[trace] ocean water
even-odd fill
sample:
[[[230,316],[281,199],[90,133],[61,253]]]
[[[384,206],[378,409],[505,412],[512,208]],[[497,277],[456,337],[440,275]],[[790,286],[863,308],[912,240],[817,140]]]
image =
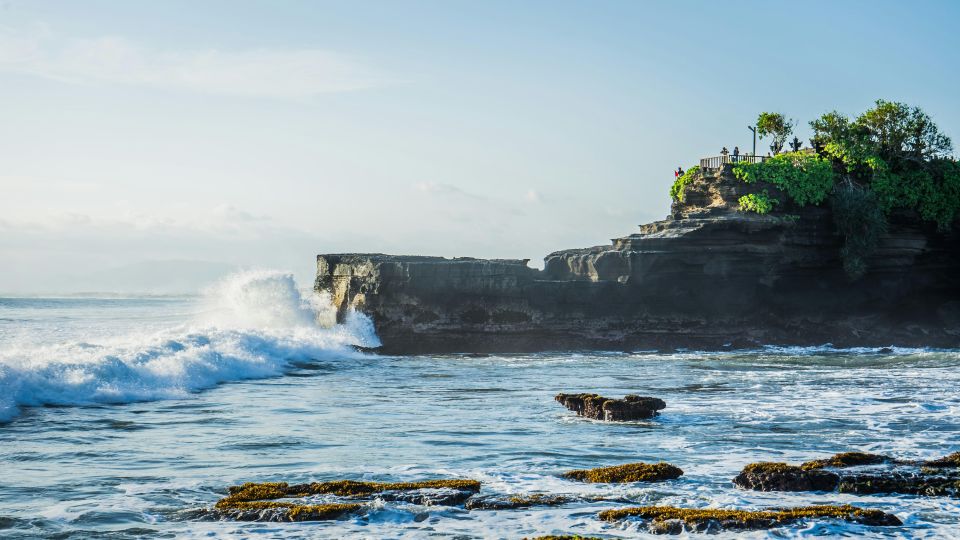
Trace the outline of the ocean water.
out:
[[[960,351],[780,349],[717,353],[588,353],[390,357],[357,352],[353,346],[377,345],[371,324],[359,314],[336,326],[324,297],[300,292],[290,276],[277,271],[232,275],[200,296],[144,298],[0,298],[0,538],[508,538],[561,533],[626,538],[647,536],[637,524],[598,522],[597,511],[624,506],[623,502],[581,502],[557,507],[491,511],[377,501],[349,519],[310,523],[248,523],[198,520],[195,510],[212,506],[228,486],[248,481],[397,480],[472,478],[483,482],[482,494],[545,492],[629,500],[640,505],[740,508],[847,503],[896,513],[904,527],[876,528],[830,522],[816,522],[721,538],[819,536],[941,538],[960,536],[960,501],[950,498],[754,492],[737,489],[730,481],[745,464],[756,461],[803,461],[853,449],[906,458],[934,458],[960,449]],[[662,397],[668,406],[651,421],[611,424],[580,419],[552,400],[555,393],[583,391],[619,396],[630,393]],[[562,480],[558,474],[570,469],[663,459],[686,471],[679,480],[659,484],[589,485]]]

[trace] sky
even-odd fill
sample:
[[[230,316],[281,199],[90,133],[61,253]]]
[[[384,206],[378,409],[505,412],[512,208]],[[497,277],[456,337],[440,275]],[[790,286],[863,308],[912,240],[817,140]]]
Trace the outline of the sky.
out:
[[[317,253],[365,252],[530,259],[535,267],[551,251],[605,244],[669,213],[671,172],[728,147],[750,148],[752,136],[747,128],[761,111],[777,111],[797,120],[799,136],[809,137],[808,120],[835,109],[854,116],[880,98],[922,106],[949,136],[960,139],[960,32],[960,2],[808,1],[798,3],[687,1],[320,1],[166,0],[162,2],[0,0],[0,294],[94,291],[186,292],[232,268],[275,268],[293,272],[302,286],[311,285]]]

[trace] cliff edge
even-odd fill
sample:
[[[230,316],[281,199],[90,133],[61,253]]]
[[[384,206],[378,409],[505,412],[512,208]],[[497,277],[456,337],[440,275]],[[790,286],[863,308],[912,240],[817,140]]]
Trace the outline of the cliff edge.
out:
[[[738,198],[762,188],[776,193],[776,186],[739,183],[728,164],[698,173],[686,190],[682,202],[676,200],[667,219],[641,226],[638,233],[612,240],[610,245],[559,251],[546,256],[544,271],[528,268],[527,261],[355,254],[319,255],[315,289],[330,291],[341,319],[351,307],[371,316],[386,353],[405,354],[444,352],[525,352],[549,350],[623,350],[693,348],[710,349],[751,347],[763,344],[794,345],[960,347],[960,234],[956,227],[946,233],[909,215],[893,215],[862,276],[852,281],[842,267],[839,238],[828,206],[783,207],[766,215],[738,211]]]

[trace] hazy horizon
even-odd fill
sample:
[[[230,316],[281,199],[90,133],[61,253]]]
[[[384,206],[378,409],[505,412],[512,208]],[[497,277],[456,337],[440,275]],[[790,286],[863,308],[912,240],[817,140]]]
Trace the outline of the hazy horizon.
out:
[[[922,7],[891,2],[806,2],[798,7],[757,2],[721,3],[436,2],[193,2],[133,3],[113,1],[67,2],[9,0],[0,5],[0,100],[3,104],[0,154],[0,294],[94,291],[186,293],[235,268],[276,268],[294,273],[301,287],[310,287],[317,253],[362,252],[531,259],[534,266],[551,251],[604,244],[668,213],[672,170],[728,147],[750,148],[749,126],[761,110],[779,111],[798,121],[798,136],[807,141],[809,120],[833,108],[854,116],[880,98],[921,106],[954,141],[960,136],[955,64],[960,38],[952,27],[960,15],[960,3],[924,2]]]

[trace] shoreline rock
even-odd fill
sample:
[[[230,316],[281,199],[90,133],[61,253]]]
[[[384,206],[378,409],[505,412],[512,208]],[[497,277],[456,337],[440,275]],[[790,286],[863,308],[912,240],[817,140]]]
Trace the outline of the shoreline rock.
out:
[[[683,471],[679,468],[668,463],[662,463],[650,464],[639,462],[614,466],[570,471],[562,474],[562,478],[590,483],[618,483],[641,482],[656,482],[675,479],[683,475]]]

